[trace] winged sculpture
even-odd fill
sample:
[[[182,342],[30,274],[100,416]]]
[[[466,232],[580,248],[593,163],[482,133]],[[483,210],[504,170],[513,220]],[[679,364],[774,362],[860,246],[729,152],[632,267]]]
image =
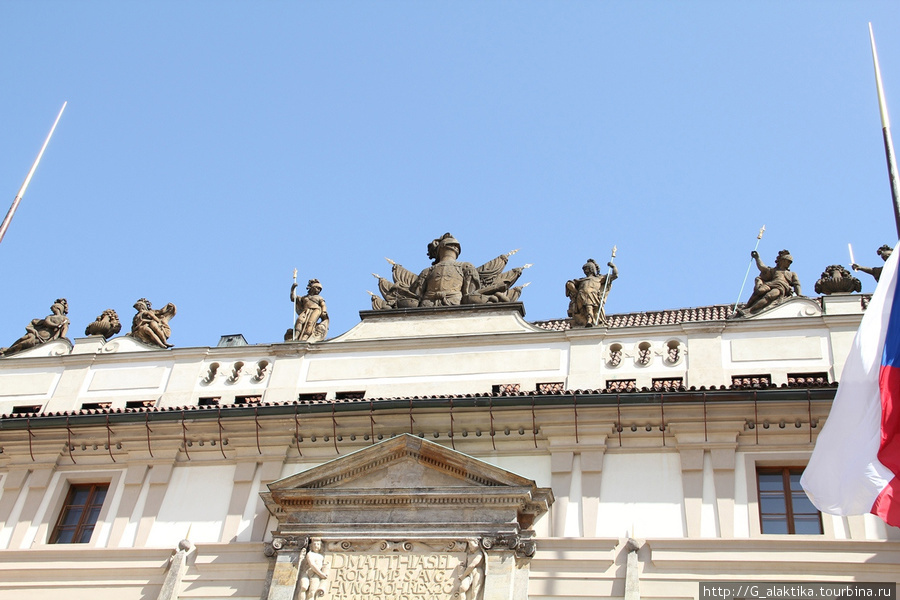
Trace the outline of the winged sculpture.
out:
[[[392,266],[392,281],[373,272],[377,280],[381,298],[371,292],[373,310],[387,310],[405,308],[451,306],[474,304],[505,303],[517,301],[525,285],[512,288],[529,264],[504,271],[510,258],[518,249],[501,255],[476,268],[472,263],[457,261],[461,251],[461,244],[449,232],[427,244],[427,253],[433,264],[417,275],[391,259],[386,259]]]

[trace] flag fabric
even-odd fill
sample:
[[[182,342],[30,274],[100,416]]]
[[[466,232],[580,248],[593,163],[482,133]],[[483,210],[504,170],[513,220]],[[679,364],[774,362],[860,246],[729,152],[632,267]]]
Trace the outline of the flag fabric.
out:
[[[900,527],[900,395],[900,288],[897,284],[898,251],[892,254],[885,264],[881,277],[852,344],[828,418],[818,437],[813,453],[801,479],[801,484],[814,505],[824,513],[845,516],[872,512],[891,525]]]

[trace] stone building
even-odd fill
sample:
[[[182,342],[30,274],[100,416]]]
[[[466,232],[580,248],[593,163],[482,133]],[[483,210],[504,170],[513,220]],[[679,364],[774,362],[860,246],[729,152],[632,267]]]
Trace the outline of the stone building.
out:
[[[127,336],[56,339],[0,361],[0,599],[89,598],[94,599],[435,598],[555,598],[698,598],[700,581],[899,581],[900,534],[871,515],[839,519],[813,511],[796,483],[826,416],[868,297],[846,293],[816,299],[792,298],[748,318],[728,319],[729,307],[719,306],[606,316],[606,326],[571,329],[569,321],[527,322],[521,303],[363,311],[358,326],[328,341],[247,345],[241,336],[227,336],[217,347],[158,349]]]

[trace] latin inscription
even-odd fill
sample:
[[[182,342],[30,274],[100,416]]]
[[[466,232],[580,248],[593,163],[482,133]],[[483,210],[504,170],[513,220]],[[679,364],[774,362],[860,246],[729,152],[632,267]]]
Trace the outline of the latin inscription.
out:
[[[326,596],[329,600],[449,600],[457,588],[459,575],[465,560],[465,553],[432,553],[424,554],[412,553],[370,554],[336,552],[330,555],[331,569],[329,590]]]

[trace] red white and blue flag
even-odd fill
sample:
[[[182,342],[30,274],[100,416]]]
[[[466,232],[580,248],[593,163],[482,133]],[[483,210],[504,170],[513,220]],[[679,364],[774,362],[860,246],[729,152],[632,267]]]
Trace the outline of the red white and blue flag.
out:
[[[840,383],[827,420],[819,435],[811,458],[800,482],[814,505],[824,513],[844,516],[871,513],[875,514],[891,525],[900,527],[900,400],[900,288],[897,284],[897,264],[900,252],[894,252],[885,264],[878,284],[861,323],[840,377]]]

